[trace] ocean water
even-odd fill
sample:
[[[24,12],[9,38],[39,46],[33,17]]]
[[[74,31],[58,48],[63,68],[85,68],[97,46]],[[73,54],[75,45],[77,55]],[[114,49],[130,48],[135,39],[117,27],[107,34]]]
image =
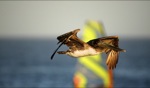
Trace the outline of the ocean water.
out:
[[[0,39],[0,87],[40,87],[38,88],[45,87],[52,87],[50,88],[58,87],[71,88],[73,87],[72,82],[72,78],[75,71],[76,59],[70,57],[65,55],[55,55],[53,60],[50,60],[50,57],[53,52],[57,47],[56,43],[58,42],[54,39]],[[114,71],[114,87],[117,88],[130,87],[141,88],[145,87],[146,88],[150,87],[150,74],[149,76],[150,70],[150,39],[122,39],[124,40],[120,40],[120,47],[124,49],[126,49],[127,53],[120,53],[119,63],[118,61],[117,67]],[[66,49],[66,47],[61,47],[62,50]]]

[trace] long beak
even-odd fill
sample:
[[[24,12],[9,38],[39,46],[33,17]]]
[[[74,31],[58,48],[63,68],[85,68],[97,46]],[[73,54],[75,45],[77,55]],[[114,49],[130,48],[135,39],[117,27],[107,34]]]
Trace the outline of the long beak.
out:
[[[66,40],[65,38],[63,41],[57,48],[54,52],[51,57],[51,61],[52,60],[54,56],[57,51],[62,45],[62,43],[63,45]]]
[[[52,60],[54,56],[57,51],[62,45],[63,44],[70,38],[73,36],[71,34],[69,37],[64,39],[62,42],[54,52],[51,57],[51,61]],[[77,32],[81,29],[76,29],[78,30],[74,30]],[[59,41],[57,44],[60,43]]]

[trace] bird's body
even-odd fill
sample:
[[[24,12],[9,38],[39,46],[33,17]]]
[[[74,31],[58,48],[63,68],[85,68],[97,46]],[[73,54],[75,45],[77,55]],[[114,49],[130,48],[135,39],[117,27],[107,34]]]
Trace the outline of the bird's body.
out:
[[[53,56],[59,47],[63,44],[67,45],[70,48],[66,51],[59,51],[56,53],[61,54],[66,54],[73,57],[79,57],[95,55],[105,52],[107,54],[108,54],[107,60],[106,63],[110,69],[114,69],[115,68],[118,61],[119,52],[125,52],[125,50],[119,48],[118,45],[118,40],[119,42],[118,36],[111,36],[99,38],[91,40],[87,42],[85,42],[81,40],[77,37],[77,32],[81,29],[76,29],[76,30],[66,33],[57,37],[57,38],[59,41],[58,43],[62,42],[61,43],[61,44],[56,50],[52,56],[51,58],[52,60]]]
[[[102,52],[97,52],[94,48],[90,47],[85,48],[87,49],[79,50],[74,50],[70,49],[66,52],[67,51],[63,52],[65,51],[61,51],[57,52],[60,54],[64,54],[63,53],[73,57],[79,57],[88,56],[100,54]]]

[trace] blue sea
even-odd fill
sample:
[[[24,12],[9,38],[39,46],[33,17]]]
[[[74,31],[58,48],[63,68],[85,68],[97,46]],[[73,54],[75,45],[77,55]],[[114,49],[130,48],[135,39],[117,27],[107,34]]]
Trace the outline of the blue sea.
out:
[[[58,87],[71,88],[73,87],[72,80],[75,70],[77,59],[75,59],[65,55],[55,55],[53,60],[50,60],[50,57],[53,52],[57,47],[57,40],[55,39],[0,39],[0,87],[7,87],[5,88],[12,87],[39,87],[39,88],[43,87],[47,87],[51,88]],[[119,63],[118,61],[117,67],[114,71],[114,87],[117,88],[128,88],[126,87],[135,88],[149,88],[150,86],[150,39],[121,39],[119,44],[121,48],[126,49],[127,53],[120,53]],[[66,49],[64,48],[66,47],[59,48],[63,50]]]

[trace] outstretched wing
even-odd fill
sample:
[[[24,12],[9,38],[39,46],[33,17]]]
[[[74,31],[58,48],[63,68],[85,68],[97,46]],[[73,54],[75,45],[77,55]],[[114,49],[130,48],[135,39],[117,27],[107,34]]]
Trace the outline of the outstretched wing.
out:
[[[63,44],[67,45],[70,49],[74,50],[78,49],[82,49],[84,46],[84,42],[77,37],[77,33],[81,30],[79,29],[75,29],[77,30],[74,30],[70,32],[68,32],[57,37],[57,38],[59,41],[57,44],[61,43],[57,49],[55,51],[51,57],[51,59],[52,59],[54,55],[62,44]]]
[[[79,33],[80,29],[76,29],[76,30],[68,32],[57,37],[57,39],[60,41],[56,44],[58,44],[64,41],[64,40],[68,40],[73,36],[77,34],[78,31]],[[65,44],[67,41],[64,42],[64,43]]]
[[[78,49],[78,50],[83,48],[85,43],[86,42],[84,42],[77,37],[77,33],[81,30],[80,29],[76,29],[76,30],[66,33],[57,37],[57,39],[60,41],[57,43],[63,42],[61,41],[67,40],[63,43],[66,45],[71,49],[75,50]]]
[[[116,47],[118,47],[118,40],[119,42],[118,36],[107,36],[109,37],[104,37],[100,38],[101,41],[106,44]]]
[[[110,49],[114,49],[118,48],[118,42],[119,40],[117,36],[107,36],[109,37],[104,37],[91,40],[87,42],[89,45],[97,49],[99,49],[104,52],[105,50],[106,54]]]
[[[100,38],[100,42],[101,40],[100,44],[104,45],[106,48],[116,51],[126,52],[126,50],[122,49],[119,48],[119,44],[117,43],[119,43],[119,39],[118,36],[107,36],[109,37],[104,37]],[[106,51],[106,53],[107,53],[107,52]]]
[[[106,52],[106,54],[108,54],[107,58],[106,63],[110,69],[114,69],[115,68],[118,61],[119,53],[120,51],[125,52],[125,50],[119,48],[118,44],[119,38],[118,40],[118,36],[107,36],[109,37],[104,37],[91,40],[88,42],[87,43],[95,48],[100,50],[102,52]]]
[[[113,69],[117,67],[116,66],[118,62],[119,56],[119,52],[125,52],[125,50],[119,48],[118,42],[119,42],[118,36],[108,36],[110,37],[105,37],[101,38],[101,40],[105,46],[109,49],[106,53],[108,53],[107,59],[106,62],[107,66],[108,64],[109,69]]]

